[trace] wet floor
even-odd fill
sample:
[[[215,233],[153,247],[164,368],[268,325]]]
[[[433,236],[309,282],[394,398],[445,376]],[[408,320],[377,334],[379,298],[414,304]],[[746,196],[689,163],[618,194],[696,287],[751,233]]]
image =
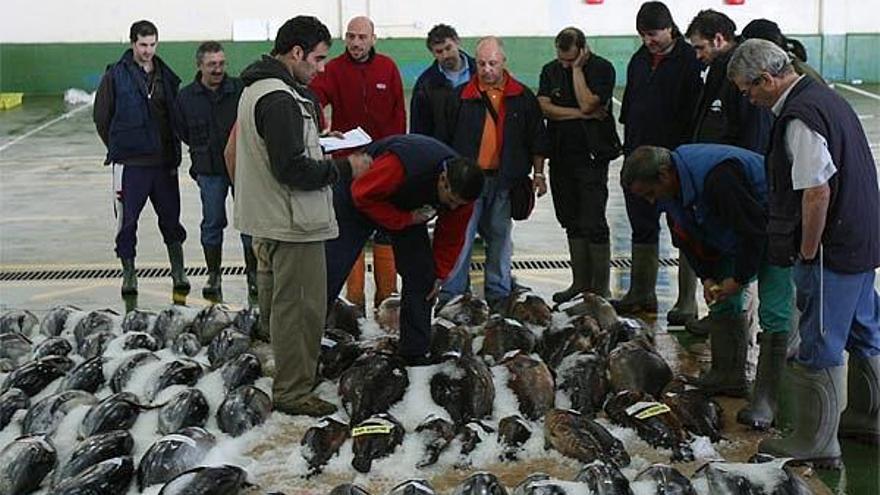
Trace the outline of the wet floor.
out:
[[[86,267],[117,268],[112,246],[115,221],[113,216],[110,172],[103,164],[104,149],[93,129],[90,108],[68,106],[58,97],[26,97],[23,106],[0,113],[0,272]],[[40,313],[63,302],[86,308],[108,307],[123,311],[127,305],[158,309],[173,302],[170,278],[141,278],[138,300],[125,302],[119,298],[119,280],[101,278],[88,280],[35,280],[0,283],[0,311],[19,307]],[[550,196],[540,199],[530,220],[517,223],[514,232],[515,260],[567,260],[565,237],[554,217]],[[843,441],[845,470],[839,473],[821,471],[816,474],[836,493],[880,493],[879,449]],[[657,287],[661,315],[655,324],[669,359],[693,370],[698,365],[685,350],[695,339],[667,332],[664,315],[676,299],[676,267],[661,267]],[[188,266],[204,266],[199,241],[200,202],[194,181],[186,173],[189,163],[185,157],[181,172],[182,221],[190,237],[184,246]],[[620,188],[616,184],[621,160],[611,164],[608,216],[611,227],[613,258],[629,258],[629,229]],[[140,222],[137,260],[139,268],[168,266],[153,210],[146,208]],[[840,88],[840,93],[854,106],[866,131],[875,159],[880,155],[880,100]],[[569,284],[568,270],[516,270],[517,280],[546,297]],[[733,459],[747,459],[760,436],[737,426],[732,418],[743,401],[728,401],[724,405],[730,416],[729,431],[736,439],[737,449],[721,452]],[[224,301],[236,307],[248,304],[243,276],[231,276],[224,278]],[[231,226],[225,230],[224,255],[225,263],[243,265],[238,235]],[[628,269],[612,269],[612,291],[621,295],[628,285]],[[190,277],[194,288],[185,303],[197,305],[209,302],[198,297],[205,277]],[[676,258],[664,226],[660,246],[660,258]],[[880,95],[880,86],[861,86],[862,90]],[[473,274],[474,285],[479,291],[481,275]]]

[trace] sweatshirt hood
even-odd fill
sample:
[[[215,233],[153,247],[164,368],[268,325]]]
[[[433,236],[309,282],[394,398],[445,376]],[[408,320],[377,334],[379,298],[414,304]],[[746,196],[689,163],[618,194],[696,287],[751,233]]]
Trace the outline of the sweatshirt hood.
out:
[[[242,71],[240,76],[246,87],[249,86],[257,81],[265,79],[280,79],[286,84],[292,87],[297,88],[302,87],[289,72],[283,63],[272,57],[263,55],[261,59],[251,64]]]

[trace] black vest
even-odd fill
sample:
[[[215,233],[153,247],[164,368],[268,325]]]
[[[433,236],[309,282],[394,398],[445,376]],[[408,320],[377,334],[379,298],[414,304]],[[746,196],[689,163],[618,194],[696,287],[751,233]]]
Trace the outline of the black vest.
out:
[[[365,151],[371,156],[376,157],[384,153],[389,152],[397,156],[404,167],[406,176],[404,182],[398,190],[391,198],[390,202],[399,208],[409,211],[428,205],[439,210],[441,206],[437,194],[437,181],[447,159],[460,156],[454,150],[445,144],[431,137],[415,134],[389,136],[370,144]]]
[[[801,241],[801,208],[802,192],[793,190],[791,178],[792,163],[786,152],[785,132],[789,122],[796,117],[825,138],[837,171],[829,181],[831,193],[825,228],[822,234],[825,266],[840,273],[862,273],[880,266],[880,201],[875,164],[863,129],[856,114],[845,100],[832,90],[805,76],[791,90],[773,128],[770,147],[766,160],[768,184],[770,193],[768,227],[770,239],[769,261],[784,266],[792,264],[799,250]]]

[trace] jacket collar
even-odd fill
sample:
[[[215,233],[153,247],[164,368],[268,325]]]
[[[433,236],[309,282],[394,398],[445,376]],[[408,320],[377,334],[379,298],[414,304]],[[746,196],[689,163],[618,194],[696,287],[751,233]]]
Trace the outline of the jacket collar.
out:
[[[509,72],[505,71],[506,81],[503,90],[503,94],[505,98],[521,95],[524,91],[524,86],[514,78]],[[468,83],[466,83],[462,90],[461,97],[463,99],[481,99],[478,81],[478,75],[474,74]]]
[[[229,75],[225,73],[222,81],[218,89],[217,93],[227,94],[235,92]],[[201,82],[200,73],[201,72],[197,71],[194,77],[195,86],[198,91],[206,93],[209,92],[214,92]]]
[[[674,38],[672,50],[664,56],[664,59],[675,59],[681,57],[684,50],[687,43],[682,36]],[[636,53],[636,55],[649,61],[653,55],[647,49],[643,43]]]
[[[358,61],[353,58],[346,49],[341,56],[350,63],[356,65],[366,65],[373,61],[376,55],[375,46],[369,50],[368,57],[363,61]]]

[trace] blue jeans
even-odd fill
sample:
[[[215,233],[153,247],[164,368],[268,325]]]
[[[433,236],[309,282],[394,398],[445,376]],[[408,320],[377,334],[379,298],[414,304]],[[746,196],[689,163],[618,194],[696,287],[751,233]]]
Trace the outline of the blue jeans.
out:
[[[805,264],[797,263],[793,271],[798,309],[802,312],[799,325],[801,342],[797,359],[800,364],[815,370],[844,365],[843,354],[844,349],[862,358],[868,358],[880,355],[880,296],[874,288],[875,271],[853,274],[838,273],[826,268],[821,270],[818,263]]]
[[[468,225],[464,244],[456,264],[444,285],[440,297],[441,302],[468,291],[469,285],[469,274],[473,242],[478,231],[486,246],[485,277],[484,294],[487,301],[496,302],[509,296],[511,289],[512,226],[509,190],[499,188],[497,177],[487,177],[481,196],[475,203],[472,216]]]
[[[202,220],[200,224],[201,242],[202,246],[222,246],[223,240],[223,231],[228,224],[226,209],[226,198],[231,188],[231,184],[226,175],[211,175],[199,174],[196,179],[199,188],[202,205]],[[251,235],[241,234],[242,244],[248,250],[251,246]]]

